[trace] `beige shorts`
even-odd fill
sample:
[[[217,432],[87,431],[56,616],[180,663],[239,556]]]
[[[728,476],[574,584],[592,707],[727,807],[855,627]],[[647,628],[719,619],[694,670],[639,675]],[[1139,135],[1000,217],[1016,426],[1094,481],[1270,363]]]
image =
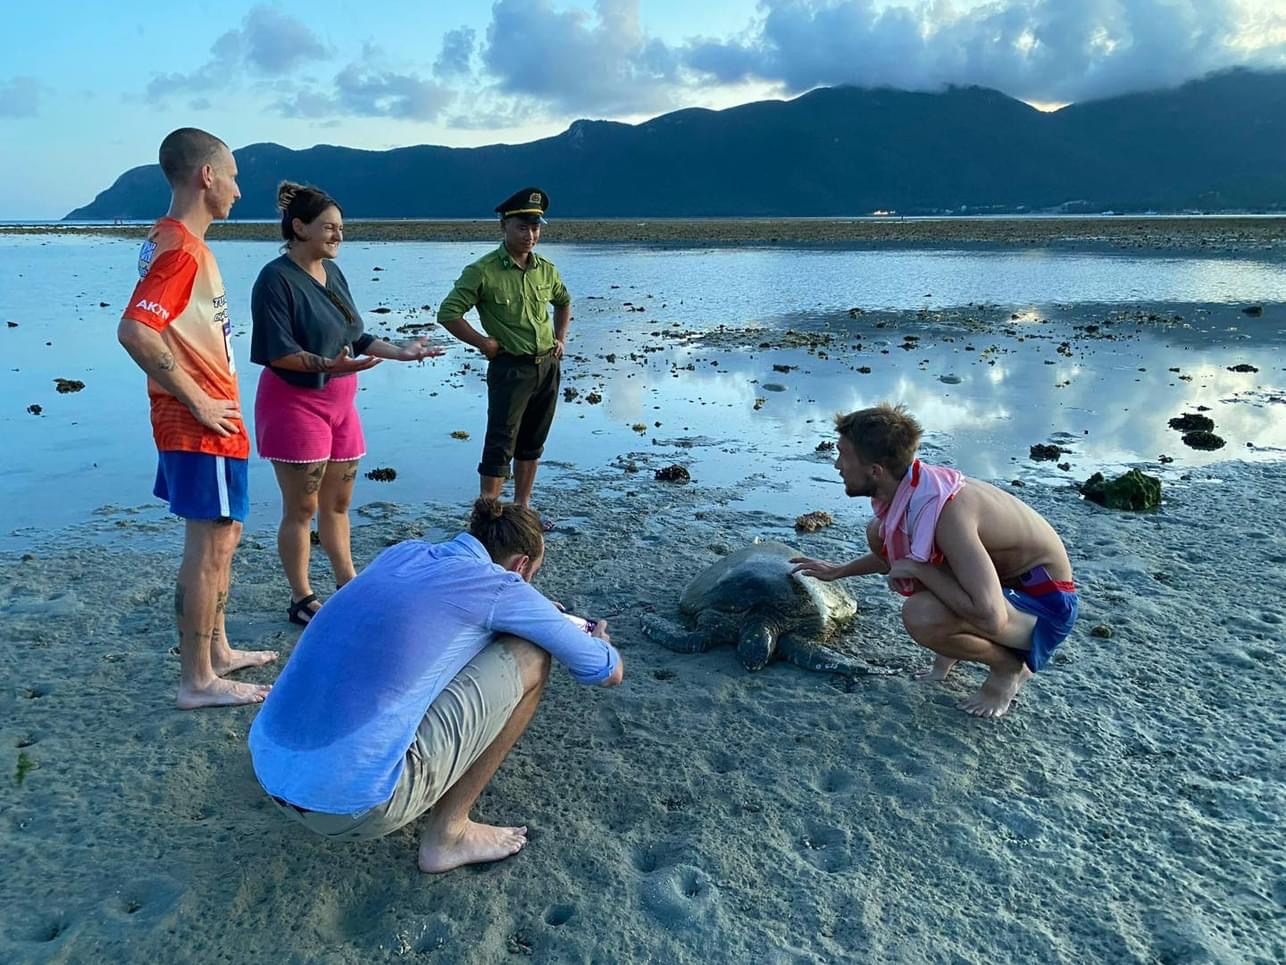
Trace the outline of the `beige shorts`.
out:
[[[407,752],[403,771],[391,797],[381,805],[348,816],[300,810],[273,797],[278,809],[314,832],[336,840],[367,840],[385,836],[426,813],[492,744],[513,713],[524,692],[516,660],[503,642],[493,642],[461,669],[429,707]]]

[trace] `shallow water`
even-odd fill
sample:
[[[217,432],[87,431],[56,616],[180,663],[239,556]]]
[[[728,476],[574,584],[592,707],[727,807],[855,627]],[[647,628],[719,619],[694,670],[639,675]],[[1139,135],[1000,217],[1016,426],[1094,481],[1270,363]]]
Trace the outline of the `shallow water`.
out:
[[[828,458],[813,447],[831,437],[830,415],[886,398],[905,401],[929,430],[927,453],[985,478],[1074,479],[1166,453],[1176,460],[1164,474],[1225,457],[1280,458],[1286,447],[1282,348],[1286,273],[1273,261],[1032,251],[861,251],[826,249],[675,249],[545,244],[541,250],[558,263],[577,304],[564,384],[580,391],[581,401],[561,405],[541,479],[554,482],[562,462],[620,477],[619,461],[635,457],[640,485],[651,485],[651,467],[681,461],[701,486],[767,481],[751,498],[786,513],[824,507],[843,497]],[[16,237],[0,239],[0,319],[7,360],[1,424],[12,455],[0,474],[5,533],[20,530],[18,540],[89,517],[100,506],[150,506],[154,461],[143,378],[115,341],[116,321],[134,282],[135,242],[104,238]],[[475,470],[486,416],[482,359],[454,342],[447,357],[421,365],[386,363],[362,376],[361,406],[369,448],[362,470],[389,465],[399,473],[392,484],[360,478],[354,502],[467,499],[477,490]],[[340,260],[372,332],[427,321],[464,264],[488,250],[486,244],[348,242]],[[256,273],[277,249],[261,242],[221,242],[214,246],[228,286],[245,410],[251,411],[259,368],[249,363],[249,294]],[[1204,454],[1185,448],[1165,420],[1197,405],[1208,405],[1227,447]],[[252,528],[275,522],[278,496],[269,466],[256,459],[251,465]],[[834,335],[824,358],[803,348],[757,348],[790,330]],[[1070,449],[1068,472],[1028,460],[1029,445],[1053,440]],[[1073,326],[1109,322],[1119,339],[1071,339]],[[712,332],[722,325],[751,333],[708,340],[661,337],[660,332]],[[54,378],[81,379],[84,391],[59,396]],[[1263,317],[1250,319],[1239,310],[1250,303],[1264,305]],[[960,326],[973,317],[1005,320],[1003,324]],[[1229,372],[1238,362],[1255,365],[1258,373]],[[582,402],[591,389],[604,398],[598,406]],[[907,331],[919,337],[913,349],[901,348]]]

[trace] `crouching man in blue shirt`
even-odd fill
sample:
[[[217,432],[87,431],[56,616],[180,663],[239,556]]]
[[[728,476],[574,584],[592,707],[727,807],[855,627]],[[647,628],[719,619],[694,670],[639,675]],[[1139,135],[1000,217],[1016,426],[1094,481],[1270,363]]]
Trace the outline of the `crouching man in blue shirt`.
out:
[[[315,832],[336,840],[367,840],[383,836],[429,812],[420,840],[418,863],[422,872],[441,873],[463,865],[504,859],[525,846],[527,827],[495,827],[469,821],[470,809],[533,717],[555,656],[580,683],[610,687],[622,681],[623,663],[600,620],[591,635],[573,625],[530,582],[543,563],[544,547],[540,519],[532,510],[483,498],[475,504],[468,532],[440,544],[409,540],[388,549],[320,609],[304,631],[248,734],[255,775],[282,812]]]

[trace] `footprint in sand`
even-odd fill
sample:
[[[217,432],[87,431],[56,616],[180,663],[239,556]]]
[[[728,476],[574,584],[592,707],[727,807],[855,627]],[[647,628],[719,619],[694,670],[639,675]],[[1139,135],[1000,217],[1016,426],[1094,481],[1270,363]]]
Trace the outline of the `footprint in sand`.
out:
[[[707,760],[710,770],[719,775],[727,774],[739,769],[738,762],[732,754],[722,751],[716,751],[707,755]]]
[[[634,848],[631,857],[631,862],[635,869],[644,874],[650,874],[660,869],[676,863],[686,847],[680,842],[654,842]]]
[[[702,869],[691,865],[678,865],[658,872],[648,878],[643,887],[643,906],[663,924],[669,927],[684,927],[696,925],[710,916],[716,907],[718,895],[716,886]]]
[[[42,912],[29,918],[26,928],[15,928],[9,933],[20,942],[38,945],[61,944],[68,940],[73,930],[78,930],[78,923],[64,911]],[[47,952],[42,949],[42,954],[53,954],[52,950]]]
[[[801,857],[817,869],[827,873],[836,873],[848,870],[854,863],[849,841],[850,835],[845,829],[817,824],[808,824],[798,841]]]
[[[595,735],[609,743],[615,743],[621,740],[627,733],[626,728],[618,713],[610,707],[600,707],[597,712],[597,719],[595,729]]]
[[[836,794],[843,793],[853,788],[857,782],[852,773],[848,771],[836,768],[832,768],[820,774],[814,782],[814,786],[820,791],[827,794]]]
[[[183,885],[173,879],[161,877],[132,880],[107,900],[104,904],[109,914],[126,918],[134,925],[150,928],[173,926],[179,901],[184,891]]]
[[[559,927],[567,923],[574,915],[576,910],[574,905],[566,904],[558,904],[549,907],[546,911],[544,917],[545,923],[553,927]]]

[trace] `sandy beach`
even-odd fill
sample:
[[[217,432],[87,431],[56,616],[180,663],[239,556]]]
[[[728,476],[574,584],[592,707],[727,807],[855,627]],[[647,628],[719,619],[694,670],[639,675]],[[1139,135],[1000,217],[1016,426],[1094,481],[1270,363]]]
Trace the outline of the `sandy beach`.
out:
[[[512,860],[431,879],[415,870],[415,827],[367,845],[331,844],[284,820],[255,783],[245,743],[254,708],[188,713],[172,709],[178,671],[171,608],[182,530],[147,494],[151,451],[123,501],[51,481],[46,491],[84,502],[73,523],[49,530],[13,513],[0,557],[0,730],[8,773],[0,780],[1,958],[4,962],[193,961],[371,962],[1009,962],[1268,963],[1286,960],[1286,686],[1286,541],[1277,522],[1286,481],[1281,303],[1120,304],[898,310],[826,308],[787,323],[703,324],[705,307],[660,288],[637,326],[631,313],[646,296],[602,277],[580,302],[560,424],[577,429],[543,464],[537,496],[556,521],[539,587],[577,613],[606,618],[627,665],[624,685],[610,692],[577,687],[557,666],[536,719],[479,803],[475,819],[532,827],[531,845]],[[907,400],[926,422],[925,459],[972,465],[1043,512],[1066,540],[1083,601],[1076,632],[1001,721],[972,719],[956,706],[983,678],[975,666],[936,686],[910,679],[929,658],[905,637],[895,596],[877,579],[849,582],[860,612],[839,645],[866,669],[853,677],[804,672],[781,662],[748,674],[729,649],[680,656],[643,635],[644,616],[675,618],[682,587],[705,566],[757,538],[786,541],[811,556],[842,560],[858,554],[868,501],[844,498],[827,451],[830,412],[874,392]],[[398,384],[380,382],[362,406],[378,446],[362,467],[396,467],[398,484],[361,483],[354,511],[354,557],[360,567],[398,539],[449,539],[464,525],[470,500],[400,487],[423,461],[458,450],[461,479],[470,474],[481,429],[477,361],[454,351],[435,369],[398,371],[426,421],[381,413]],[[32,312],[10,331],[47,413],[22,424],[80,444],[128,362],[122,355],[91,370],[39,361],[57,334]],[[271,511],[249,527],[235,561],[228,630],[235,645],[291,651],[299,631],[286,622]],[[1110,512],[1081,498],[1075,481],[1129,464],[1162,478],[1164,503],[1153,513]],[[375,245],[345,262],[379,263],[392,310],[369,320],[392,331],[427,322],[408,262]],[[1205,405],[1227,445],[1215,454],[1186,449],[1165,420]],[[75,296],[108,317],[128,266]],[[815,509],[833,514],[835,526],[801,535],[793,520]],[[1060,444],[1066,468],[1028,458],[1034,443]],[[85,377],[84,393],[57,396],[46,375]],[[1278,243],[1257,221],[1235,255]],[[678,462],[691,470],[688,484],[655,481],[654,470]],[[409,434],[394,447],[374,430],[381,417]],[[314,584],[331,585],[322,557],[314,553]],[[271,682],[270,668],[243,677]]]
[[[733,492],[655,482],[648,473],[564,473],[556,495],[565,523],[552,540],[542,588],[578,611],[607,616],[629,672],[618,691],[581,690],[557,670],[533,726],[479,803],[480,820],[530,823],[533,843],[513,860],[432,880],[416,872],[411,829],[367,846],[334,846],[283,820],[255,785],[243,741],[254,710],[184,714],[170,709],[177,667],[168,615],[174,555],[135,513],[117,511],[3,565],[4,745],[33,762],[20,784],[4,782],[5,961],[494,961],[518,954],[540,961],[1005,961],[1272,962],[1285,956],[1286,861],[1282,623],[1286,542],[1262,509],[1264,494],[1284,491],[1286,465],[1220,463],[1167,488],[1165,505],[1154,514],[1114,513],[1085,502],[1072,487],[1020,490],[1065,535],[1084,596],[1081,624],[1050,669],[1025,688],[1012,715],[995,723],[969,718],[954,707],[980,677],[971,669],[944,685],[920,685],[907,675],[926,660],[899,630],[895,598],[877,581],[853,583],[861,611],[843,646],[870,669],[854,679],[806,673],[780,663],[749,675],[726,648],[693,657],[661,650],[639,632],[643,613],[672,614],[681,586],[701,567],[756,537],[788,540],[814,556],[848,557],[865,514],[864,500],[834,501],[835,527],[797,536],[791,515],[740,511]],[[250,533],[236,559],[230,633],[236,640],[289,653],[296,634],[277,615],[277,564],[270,533]],[[461,505],[404,507],[372,503],[356,513],[355,557],[366,562],[392,539],[452,536],[464,519]],[[1212,540],[1210,520],[1226,520],[1227,532]]]

